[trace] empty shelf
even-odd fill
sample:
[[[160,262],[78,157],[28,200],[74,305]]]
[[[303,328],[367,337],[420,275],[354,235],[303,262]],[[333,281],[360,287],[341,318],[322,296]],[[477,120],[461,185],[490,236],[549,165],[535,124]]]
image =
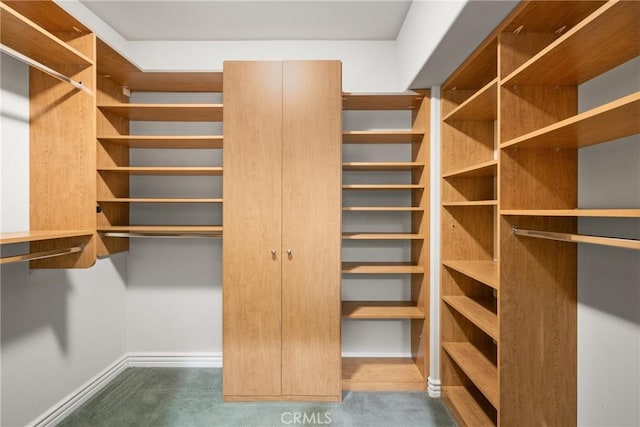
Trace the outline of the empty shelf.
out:
[[[170,149],[220,149],[223,145],[223,136],[219,135],[195,136],[146,136],[124,135],[119,135],[115,136],[98,136],[99,141],[120,144],[132,148],[147,148]]]
[[[497,206],[497,200],[481,200],[479,201],[470,201],[448,202],[443,202],[441,206],[448,207],[453,207],[476,206]]]
[[[354,206],[350,207],[343,207],[342,210],[345,211],[375,212],[413,212],[424,211],[424,209],[420,207],[402,206]]]
[[[129,233],[133,237],[137,236],[148,237],[222,237],[222,226],[200,226],[150,225],[132,225],[128,226],[114,226],[98,227],[98,232],[103,233],[122,234],[115,237],[128,237]]]
[[[400,130],[380,130],[376,131],[343,131],[342,142],[346,144],[393,144],[398,143],[402,144],[406,143],[419,142],[424,136],[424,131]]]
[[[402,233],[343,233],[342,238],[344,240],[415,240],[424,239],[424,236],[420,234]]]
[[[492,160],[464,168],[459,169],[443,174],[442,178],[461,178],[484,177],[495,177],[497,174],[497,160]]]
[[[418,189],[423,189],[425,186],[418,184],[351,184],[349,185],[343,185],[342,188],[348,190],[395,190]]]
[[[343,170],[350,171],[358,170],[367,171],[398,171],[418,169],[424,167],[424,164],[416,162],[346,162],[342,164]]]
[[[443,389],[443,398],[450,403],[449,407],[467,426],[480,427],[495,427],[497,424],[488,416],[468,390],[463,386],[445,386]]]
[[[342,301],[342,317],[352,319],[424,319],[424,312],[416,306],[414,302],[408,301]]]
[[[222,121],[223,108],[222,104],[133,104],[121,103],[123,104],[102,105],[98,107],[101,111],[108,112],[135,121],[192,121],[215,122]]]
[[[342,360],[342,386],[344,390],[359,391],[424,391],[426,388],[426,382],[415,363],[411,358],[360,358],[344,357]]]
[[[500,210],[500,215],[513,216],[546,216],[569,217],[598,217],[621,218],[640,218],[640,209],[575,209],[553,210],[508,210]]]
[[[513,147],[540,148],[579,148],[609,141],[631,135],[640,133],[640,91],[577,115],[508,141],[501,145],[501,148]],[[610,125],[615,122],[615,126]]]
[[[497,341],[499,339],[498,334],[498,321],[496,313],[486,307],[494,302],[492,298],[475,299],[465,296],[443,296],[442,300],[486,333],[492,338]]]
[[[403,262],[391,262],[387,263],[379,262],[344,262],[342,265],[342,273],[359,274],[417,274],[424,273],[424,268],[421,266]]]
[[[442,264],[467,276],[491,287],[495,289],[499,289],[499,262],[487,260],[486,261],[474,260],[447,260],[442,262]]]
[[[0,233],[0,244],[8,244],[21,243],[67,238],[87,236],[91,236],[95,233],[91,230],[63,230],[61,231],[34,231],[12,232],[6,232]]]
[[[469,98],[443,118],[443,121],[451,122],[452,121],[491,121],[496,120],[497,114],[497,77]]]
[[[343,110],[409,110],[416,109],[420,104],[424,97],[418,93],[410,92],[404,93],[343,93]]]
[[[222,203],[223,199],[219,198],[105,198],[97,200],[100,203],[170,203]]]
[[[499,400],[497,369],[495,365],[480,351],[472,344],[466,342],[446,342],[442,344],[443,348],[467,376],[489,401],[497,409]]]
[[[222,175],[222,167],[111,167],[109,168],[99,168],[98,172],[104,172],[121,173],[133,175],[173,175],[196,176],[205,176]]]

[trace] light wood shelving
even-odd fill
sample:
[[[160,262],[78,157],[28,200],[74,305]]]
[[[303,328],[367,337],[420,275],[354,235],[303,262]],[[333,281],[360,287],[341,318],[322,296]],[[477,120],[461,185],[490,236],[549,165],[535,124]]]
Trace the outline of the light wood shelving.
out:
[[[222,175],[222,167],[133,167],[129,166],[127,167],[108,167],[98,168],[98,172],[118,173],[132,175],[159,175],[208,176]]]
[[[495,340],[499,340],[498,333],[498,323],[497,314],[486,306],[493,304],[493,298],[476,299],[465,296],[443,296],[443,301],[469,320]]]
[[[59,239],[75,237],[89,237],[93,235],[94,231],[92,230],[69,230],[67,231],[34,231],[12,232],[6,232],[0,233],[0,244],[14,244]]]
[[[352,319],[424,319],[425,313],[411,301],[342,301],[342,317]]]
[[[424,273],[424,268],[421,266],[412,264],[409,262],[342,262],[342,272],[352,274],[419,274]]]
[[[100,203],[159,203],[161,204],[166,203],[170,204],[191,203],[222,203],[224,199],[218,198],[106,198],[97,200]]]
[[[378,130],[374,131],[344,131],[342,139],[343,144],[405,144],[415,142],[419,142],[424,136],[424,131],[402,130]]]
[[[414,361],[410,358],[364,358],[344,357],[342,365],[342,385],[343,389],[355,391],[422,391],[424,388],[424,378],[422,374],[418,369]]]
[[[98,136],[97,139],[102,142],[118,144],[131,148],[168,149],[219,149],[223,148],[223,135],[194,136],[190,135],[174,136],[158,136],[118,135],[110,136]]]
[[[417,162],[345,162],[343,165],[343,170],[349,171],[353,170],[372,171],[401,171],[419,169],[424,167],[424,164]]]
[[[494,419],[487,414],[478,403],[477,399],[469,391],[465,386],[452,386],[443,391],[443,397],[445,401],[452,410],[456,418],[466,426],[489,427],[497,425]]]
[[[403,190],[422,189],[425,187],[421,184],[352,184],[348,185],[343,185],[342,188],[346,190]]]
[[[483,162],[479,164],[463,168],[449,172],[443,175],[443,178],[463,178],[486,177],[497,177],[497,160],[488,160],[490,161]]]
[[[491,403],[496,409],[499,405],[498,380],[496,365],[490,361],[487,357],[472,344],[464,342],[445,342],[442,346],[446,353],[455,361],[458,366]]]
[[[421,212],[425,209],[421,207],[410,206],[349,206],[341,208],[343,211],[366,212]]]
[[[121,104],[104,104],[97,106],[101,110],[130,120],[141,121],[187,121],[191,122],[208,121],[222,121],[223,108],[222,104],[141,104],[123,103]]]
[[[421,106],[424,96],[420,94],[412,92],[405,93],[343,93],[343,110],[375,110],[379,111],[384,110],[416,110]]]
[[[98,227],[98,232],[110,232],[133,233],[140,233],[177,234],[191,234],[214,233],[222,234],[223,229],[222,226],[199,226],[191,225],[187,226],[179,225],[129,225],[127,226],[120,226]]]
[[[421,234],[411,233],[362,233],[356,232],[354,233],[343,233],[342,237],[344,241],[345,240],[412,240],[425,239]]]
[[[506,216],[532,216],[565,217],[589,217],[612,218],[640,218],[640,209],[566,209],[556,210],[551,209],[547,210],[501,210],[499,214]]]
[[[497,77],[474,94],[444,117],[443,121],[477,121],[496,120],[497,110]]]
[[[495,261],[461,260],[446,260],[442,262],[444,266],[457,271],[494,289],[499,289],[499,263]]]
[[[451,202],[443,202],[441,206],[448,207],[453,207],[476,206],[497,206],[497,200],[478,200],[477,201],[473,201]]]

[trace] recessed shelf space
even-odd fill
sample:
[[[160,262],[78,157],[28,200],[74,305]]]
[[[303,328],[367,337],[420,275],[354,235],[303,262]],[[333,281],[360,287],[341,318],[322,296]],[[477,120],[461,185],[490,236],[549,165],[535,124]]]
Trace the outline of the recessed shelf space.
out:
[[[457,271],[471,278],[487,285],[495,289],[499,289],[499,265],[496,261],[468,260],[446,260],[441,263],[446,267],[447,267]]]
[[[2,44],[20,53],[57,71],[68,68],[69,64],[85,68],[93,65],[93,60],[22,15],[3,3],[0,3],[0,27]]]
[[[94,231],[90,230],[63,230],[59,231],[32,231],[10,232],[4,232],[0,233],[0,244],[12,244],[33,242],[66,238],[79,237],[89,237],[93,235]]]
[[[442,175],[443,178],[464,178],[487,177],[493,177],[497,176],[497,160],[492,160],[484,162],[474,165],[458,169],[451,172],[448,172]]]
[[[472,344],[467,342],[446,342],[441,345],[445,351],[489,401],[497,409],[499,400],[497,368],[487,357]]]
[[[606,3],[585,19],[538,53],[502,80],[502,85],[564,85],[578,85],[640,54],[640,25],[640,7],[636,1],[612,1]]]
[[[342,262],[342,273],[355,274],[420,274],[424,273],[424,268],[421,266],[412,264],[408,262]]]
[[[174,121],[197,122],[217,122],[222,121],[223,109],[222,104],[158,104],[123,103],[119,104],[99,105],[98,107],[101,111],[111,113],[124,118],[134,121]]]
[[[416,162],[346,162],[342,164],[344,171],[401,171],[419,169],[424,168],[423,164]]]
[[[162,175],[203,176],[211,176],[222,175],[222,167],[109,167],[96,169],[100,172],[117,173],[133,175]]]
[[[498,332],[498,323],[497,314],[488,307],[495,306],[495,298],[471,298],[467,296],[443,296],[442,300],[451,307],[483,331],[493,339],[497,341],[499,339]]]
[[[424,319],[424,312],[411,301],[342,301],[342,317],[350,319]]]
[[[342,139],[343,144],[401,144],[417,142],[424,136],[424,131],[402,130],[377,130],[375,131],[344,131]]]
[[[418,108],[423,99],[423,95],[411,92],[404,93],[343,93],[343,110],[413,110]]]
[[[344,390],[359,391],[421,391],[425,390],[426,384],[425,379],[418,369],[414,361],[410,358],[366,358],[344,357],[342,360],[342,386]]]
[[[640,91],[569,118],[526,134],[501,144],[501,148],[515,147],[522,148],[580,148],[640,133]],[[613,122],[617,126],[610,126]]]
[[[199,135],[195,136],[189,135],[174,136],[128,135],[116,135],[114,136],[98,136],[97,139],[102,142],[118,144],[131,148],[168,149],[221,149],[223,146],[223,135]]]
[[[477,90],[483,87],[497,77],[497,38],[494,34],[493,36],[485,40],[467,60],[450,76],[445,85],[443,85],[443,90]]]
[[[162,204],[166,203],[170,204],[175,203],[175,204],[184,203],[222,203],[224,199],[218,198],[105,198],[97,200],[100,203],[158,203]]]
[[[348,190],[403,190],[420,189],[424,189],[424,186],[419,184],[350,184],[348,185],[343,185],[341,189]]]
[[[465,101],[443,118],[443,121],[449,122],[456,121],[492,121],[496,119],[497,115],[497,77]]]
[[[345,240],[415,240],[424,239],[424,236],[420,234],[406,233],[359,233],[343,233],[342,237],[344,241]]]

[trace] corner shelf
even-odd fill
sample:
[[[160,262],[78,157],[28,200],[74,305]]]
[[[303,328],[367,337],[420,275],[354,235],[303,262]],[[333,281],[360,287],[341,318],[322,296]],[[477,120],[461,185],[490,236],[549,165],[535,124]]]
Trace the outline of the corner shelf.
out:
[[[412,110],[417,109],[423,100],[423,96],[417,93],[409,92],[404,93],[343,93],[343,110]]]
[[[424,391],[426,387],[425,379],[418,369],[414,361],[410,358],[367,358],[345,357],[342,360],[342,387],[344,390],[357,391]]]
[[[342,273],[355,274],[420,274],[424,273],[424,267],[405,262],[342,262]]]
[[[442,178],[464,178],[487,177],[493,177],[497,176],[497,160],[489,160],[491,161],[483,162],[478,164],[448,172],[442,175]]]
[[[131,148],[168,149],[221,149],[223,146],[223,135],[213,135],[193,136],[189,135],[175,136],[148,136],[126,135],[116,135],[114,136],[98,136],[97,139],[102,142],[112,143],[122,145]]]
[[[493,406],[497,409],[499,400],[497,368],[492,362],[488,360],[484,354],[476,348],[473,344],[465,342],[446,342],[441,345],[445,351],[458,366],[482,393]]]
[[[522,148],[580,148],[640,133],[640,91],[569,118],[524,135],[501,144],[501,148],[517,147]],[[611,126],[611,123],[616,123],[616,126]]]
[[[33,231],[11,232],[6,232],[0,233],[0,245],[9,244],[26,243],[30,242],[50,240],[77,237],[89,237],[94,234],[94,230],[65,230],[61,231]]]
[[[498,327],[498,321],[497,314],[487,308],[493,301],[488,298],[482,298],[478,299],[465,296],[443,296],[442,300],[451,307],[482,330],[494,340],[499,340]]]
[[[452,269],[484,284],[494,289],[499,289],[499,263],[494,261],[468,260],[446,260],[441,262],[444,266]]]
[[[378,130],[376,131],[344,131],[342,135],[342,140],[343,144],[403,144],[407,143],[418,142],[424,135],[424,131],[402,130]]]
[[[502,80],[502,85],[564,85],[578,85],[640,54],[640,25],[640,8],[636,1],[612,1],[605,4],[577,25],[537,54]]]
[[[342,301],[342,317],[350,319],[424,319],[424,312],[411,301]]]
[[[105,168],[97,168],[98,172],[119,173],[133,175],[153,175],[178,176],[215,176],[222,175],[222,167],[109,167]]]
[[[420,234],[404,233],[362,233],[359,232],[355,233],[343,233],[342,238],[344,240],[415,240],[424,239],[424,236]]]
[[[496,120],[497,114],[497,85],[498,79],[496,78],[473,95],[443,118],[442,120],[446,122],[459,121],[491,121]]]
[[[344,171],[355,171],[359,170],[364,171],[402,171],[420,169],[424,168],[424,164],[417,162],[346,162],[342,164]]]
[[[152,104],[130,103],[99,105],[98,108],[104,112],[108,112],[133,121],[162,121],[217,122],[222,121],[223,109],[222,104]]]

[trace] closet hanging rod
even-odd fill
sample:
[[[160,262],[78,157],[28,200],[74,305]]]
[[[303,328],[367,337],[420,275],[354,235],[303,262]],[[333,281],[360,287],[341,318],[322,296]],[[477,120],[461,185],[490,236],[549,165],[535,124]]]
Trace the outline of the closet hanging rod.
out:
[[[90,92],[89,90],[84,87],[83,83],[74,80],[54,70],[47,66],[36,61],[29,57],[18,52],[11,48],[4,45],[5,44],[0,44],[0,51],[1,51],[23,62],[60,80],[68,83],[75,87],[76,89],[83,90]]]
[[[0,259],[0,264],[5,264],[22,262],[45,259],[50,258],[77,253],[83,251],[85,245],[80,245],[74,247],[47,251],[37,252],[1,258]]]
[[[576,243],[585,243],[616,247],[640,250],[640,240],[623,238],[607,237],[596,236],[576,234],[533,230],[520,229],[515,225],[512,227],[514,235],[521,236]]]
[[[222,237],[222,233],[178,233],[180,232],[172,233],[150,232],[146,233],[138,232],[102,232],[102,237],[129,238],[217,238]]]

